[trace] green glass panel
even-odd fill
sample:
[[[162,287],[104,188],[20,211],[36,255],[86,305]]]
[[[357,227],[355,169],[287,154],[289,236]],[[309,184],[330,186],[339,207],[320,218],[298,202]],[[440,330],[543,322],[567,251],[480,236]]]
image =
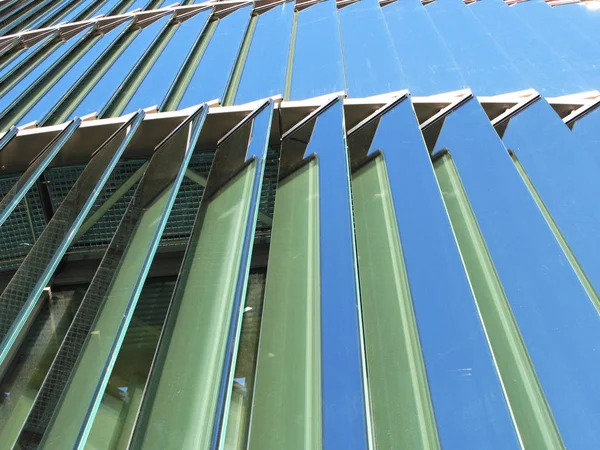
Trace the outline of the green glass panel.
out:
[[[53,292],[43,305],[18,353],[3,379],[0,388],[3,394],[0,400],[0,449],[12,449],[29,414],[45,377],[73,318],[78,305],[85,291],[81,289]]]
[[[175,280],[163,282],[148,280],[145,285],[114,367],[86,444],[86,449],[126,449],[130,438],[143,396],[145,386],[162,327],[165,319],[175,284]]]
[[[564,444],[558,431],[552,414],[538,380],[535,370],[523,341],[505,293],[499,279],[460,178],[450,153],[444,152],[433,164],[451,222],[484,325],[521,440],[525,448],[564,448]]]
[[[273,449],[322,449],[321,416],[320,262],[318,162],[314,158],[292,174],[279,182],[276,197],[259,348],[248,449],[252,450]]]
[[[155,151],[143,177],[87,292],[84,302],[89,298],[102,298],[102,304],[81,351],[66,388],[42,441],[41,448],[82,448],[85,444],[110,376],[130,323],[149,269],[189,162],[207,112],[203,105],[190,115]]]
[[[154,371],[139,429],[133,448],[154,449],[175,448],[209,448],[212,438],[228,330],[230,326],[237,281],[240,274],[244,245],[258,165],[254,159],[239,174],[201,205],[180,277]]]
[[[408,281],[384,157],[378,155],[352,175],[352,187],[361,296],[362,300],[368,376],[375,437],[378,448],[408,448],[431,449],[440,447],[421,349]]]
[[[246,450],[254,382],[262,314],[266,275],[266,268],[262,268],[255,272],[249,274],[239,345],[236,360],[233,386],[231,392],[231,403],[228,416],[225,443],[225,450]]]
[[[148,243],[151,242],[162,214],[167,205],[173,186],[171,184],[144,212],[134,235],[123,258],[118,272],[109,290],[106,300],[88,337],[60,405],[41,446],[47,449],[63,449],[70,446],[68,442],[75,442],[81,426],[81,421],[86,415],[89,405],[84,399],[89,398],[89,393],[94,391],[98,382],[98,367],[103,367],[112,348],[114,336],[116,336],[127,306],[127,301],[131,296],[146,256]]]

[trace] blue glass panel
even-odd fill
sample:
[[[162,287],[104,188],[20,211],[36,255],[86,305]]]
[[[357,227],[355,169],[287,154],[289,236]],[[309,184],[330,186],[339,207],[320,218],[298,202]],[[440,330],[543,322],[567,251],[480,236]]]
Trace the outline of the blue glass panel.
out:
[[[600,190],[600,181],[598,177],[600,166],[594,158],[582,148],[578,136],[573,134],[549,104],[545,100],[541,99],[522,111],[510,120],[503,138],[506,147],[513,150],[536,189],[594,288],[596,292],[600,292],[600,268],[598,258],[600,251],[600,236],[597,231],[600,220],[600,198],[597,194]]]
[[[13,36],[1,43],[0,56],[0,70],[9,64],[13,61],[13,60],[19,56],[20,52],[24,51],[21,41],[20,37],[16,36]]]
[[[253,6],[246,6],[219,20],[218,25],[204,54],[177,108],[182,109],[213,99],[224,97],[228,81],[230,77],[249,22]]]
[[[126,13],[137,9],[145,10],[149,8],[149,7],[152,2],[152,0],[136,0],[126,9]]]
[[[300,11],[297,16],[295,50],[293,58],[293,63],[290,100],[299,100],[346,90],[343,60],[336,5],[335,0],[327,0]],[[314,51],[317,44],[320,51]]]
[[[600,9],[596,9],[589,7],[584,3],[569,3],[571,4],[560,5],[557,11],[564,19],[570,22],[575,26],[585,32],[588,37],[594,38],[596,43],[600,42]],[[589,5],[593,5],[593,3],[589,3]]]
[[[430,18],[420,0],[400,0],[383,7],[383,13],[401,63],[409,91],[415,95],[428,95],[462,89],[467,86],[457,65]]]
[[[107,16],[113,14],[115,14],[114,10],[121,4],[123,0],[108,0],[93,14],[93,18],[94,17],[102,15]],[[149,1],[147,0],[143,0],[147,3]]]
[[[442,448],[461,448],[466,441],[471,448],[518,448],[519,444],[496,369],[449,221],[432,165],[409,100],[405,100],[382,117],[370,147],[370,151],[382,150],[390,174],[389,180],[416,317],[440,441]],[[461,375],[465,368],[470,368],[470,376]]]
[[[63,0],[57,4],[27,26],[27,29],[36,29],[44,27],[50,25],[58,17],[59,17],[64,9],[70,7],[79,0]]]
[[[89,29],[85,29],[61,45],[53,51],[19,82],[0,98],[0,116],[4,116],[10,107],[14,106],[23,95],[31,90],[39,77],[51,70],[66,54],[83,40]]]
[[[519,16],[513,9],[505,4],[503,0],[484,0],[473,3],[469,8],[498,44],[505,52],[515,66],[519,68],[520,73],[529,82],[529,87],[534,88],[544,95],[558,96],[576,92],[583,92],[592,88],[546,44]]]
[[[485,113],[476,100],[471,100],[447,117],[436,145],[436,149],[449,148],[496,269],[551,410],[567,448],[591,448],[600,446],[600,411],[597,400],[600,395],[600,385],[597,381],[597,375],[600,371],[600,356],[597,351],[597,344],[600,340],[600,318],[548,225]]]
[[[6,15],[6,18],[2,18],[2,21],[6,21],[7,24],[0,30],[0,35],[9,34],[22,28],[22,24],[29,18],[50,4],[53,0],[47,0],[40,2],[33,2],[25,3],[20,6]],[[18,13],[22,8],[24,11],[19,15]],[[30,8],[28,8],[33,5],[36,5]]]
[[[150,71],[140,85],[123,112],[128,113],[136,110],[154,105],[162,105],[166,95],[194,45],[201,35],[211,14],[211,10],[205,10],[182,23],[177,30],[152,67]]]
[[[160,19],[143,29],[128,46],[76,108],[73,114],[80,117],[94,112],[100,112],[105,106],[108,100],[118,88],[129,73],[142,58],[144,54],[150,47],[164,29],[172,17],[169,15]]]
[[[364,97],[403,89],[407,87],[397,55],[381,9],[377,0],[360,0],[341,9],[338,12],[343,49],[347,87],[349,96],[354,97]]]
[[[30,64],[30,61],[25,61],[32,57],[44,46],[51,40],[55,37],[55,32],[49,36],[41,40],[37,43],[27,49],[20,52],[17,57],[11,60],[10,63],[3,67],[0,71],[0,84],[15,70],[25,64]]]
[[[577,27],[560,14],[560,10],[555,10],[543,1],[534,0],[516,4],[513,8],[516,13],[535,30],[560,57],[564,61],[569,65],[587,82],[596,88],[600,85],[600,47],[594,42],[593,38],[587,36]]]
[[[572,129],[572,133],[577,136],[579,140],[586,150],[595,161],[600,165],[600,108],[596,108],[585,115],[576,121]]]
[[[462,0],[438,0],[428,4],[425,8],[454,57],[467,83],[476,95],[495,95],[503,93],[517,91],[530,88],[525,80],[492,38],[474,16]]]
[[[285,82],[293,21],[294,17],[294,3],[284,3],[266,12],[260,14],[257,23],[236,94],[234,104],[240,104],[283,93],[285,86]]]
[[[62,23],[66,23],[84,19],[83,17],[79,17],[85,10],[95,3],[99,3],[98,0],[87,0],[81,2],[74,8],[65,16],[56,21],[53,21],[53,23],[61,22]]]
[[[321,313],[323,440],[325,449],[366,449],[367,444],[364,391],[358,311],[360,306],[357,288],[357,278],[350,196],[350,180],[344,126],[343,103],[339,100],[318,116],[304,156],[317,154],[319,173],[319,201],[321,292]]]
[[[43,97],[38,101],[18,123],[23,124],[44,118],[51,109],[58,105],[59,101],[72,87],[82,74],[92,66],[100,57],[117,39],[131,22],[125,22],[97,40],[93,45],[62,77],[54,86],[50,87]]]
[[[0,21],[5,21],[12,16],[18,16],[18,13],[34,5],[35,5],[36,1],[34,0],[27,0],[14,7],[7,8],[2,11],[4,14],[0,17]],[[46,3],[49,1],[47,0]]]

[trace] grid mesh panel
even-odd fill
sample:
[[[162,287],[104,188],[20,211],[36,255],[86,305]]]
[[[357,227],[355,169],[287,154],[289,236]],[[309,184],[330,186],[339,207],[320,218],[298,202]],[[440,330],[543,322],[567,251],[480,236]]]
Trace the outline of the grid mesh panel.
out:
[[[137,187],[137,182],[82,236],[70,247],[70,252],[85,251],[102,251],[107,247]],[[53,206],[55,209],[62,201],[85,166],[71,166],[50,169],[46,178]],[[95,203],[88,218],[118,190],[143,164],[143,160],[122,161],[117,165]]]
[[[37,188],[34,186],[20,203],[0,229],[0,270],[4,270],[16,268],[29,251],[43,230],[46,224],[44,217],[40,197]],[[0,197],[4,197],[12,187],[19,179],[20,175],[5,177],[0,178]]]
[[[203,193],[204,187],[197,183],[186,177],[183,181],[170,215],[161,241],[161,245],[167,245],[186,244],[191,233],[192,228]],[[200,175],[206,178],[208,176],[214,155],[214,152],[206,152],[192,155],[188,168]]]
[[[269,147],[266,158],[259,210],[263,213],[272,218],[274,211],[275,196],[277,184],[279,158],[279,154],[277,150]],[[256,230],[256,238],[262,241],[270,239],[271,226],[259,221],[258,220]]]

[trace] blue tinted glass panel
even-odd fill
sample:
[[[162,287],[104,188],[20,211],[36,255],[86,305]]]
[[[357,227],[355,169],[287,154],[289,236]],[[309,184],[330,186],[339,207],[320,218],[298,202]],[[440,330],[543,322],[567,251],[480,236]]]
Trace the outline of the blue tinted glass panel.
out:
[[[51,40],[54,38],[55,34],[53,34],[48,37],[43,39],[29,48],[24,50],[19,53],[17,57],[11,60],[10,63],[3,67],[0,71],[0,83],[4,81],[11,73],[14,70],[20,67],[24,64],[28,64],[31,62],[27,60],[34,55],[44,46]]]
[[[573,3],[569,4],[561,5],[557,11],[564,19],[570,22],[583,31],[589,38],[593,37],[598,44],[600,37],[600,9],[595,9],[587,6],[583,3]]]
[[[55,66],[57,62],[61,60],[65,55],[85,38],[84,36],[89,31],[86,29],[67,41],[52,52],[34,69],[18,83],[0,98],[0,103],[1,117],[5,114],[10,107],[14,105],[21,95],[29,91],[33,86],[38,78]]]
[[[506,5],[503,0],[484,0],[474,3],[469,7],[471,11],[488,31],[528,82],[530,87],[534,88],[543,94],[556,96],[589,90],[592,88],[568,65],[524,22],[520,18],[513,8]]]
[[[299,100],[346,90],[344,68],[336,6],[335,0],[328,0],[300,11],[297,15],[295,50],[293,57],[293,63],[290,100]],[[314,50],[318,44],[319,51]]]
[[[597,400],[600,395],[600,385],[597,381],[597,375],[600,371],[600,356],[597,351],[597,343],[600,339],[600,318],[548,225],[485,113],[476,100],[472,100],[447,117],[436,145],[436,150],[449,149],[477,220],[541,385],[567,448],[587,448],[600,446],[600,413]]]
[[[542,1],[535,0],[516,4],[513,8],[516,13],[542,36],[548,45],[587,82],[597,88],[600,81],[600,47],[576,26],[560,14],[560,8],[556,10]]]
[[[148,9],[148,8],[152,2],[152,0],[135,0],[126,10],[126,12],[129,12],[138,9],[144,10]]]
[[[195,71],[177,109],[183,109],[212,99],[224,97],[226,87],[231,74],[249,22],[252,6],[246,6],[219,20],[218,25],[198,66]]]
[[[124,110],[124,114],[143,108],[155,105],[161,106],[167,93],[197,40],[203,31],[211,14],[211,9],[199,13],[181,24],[164,49]]]
[[[320,201],[319,205],[321,285],[321,314],[323,433],[324,448],[367,449],[365,406],[363,390],[361,347],[359,338],[357,278],[350,197],[350,183],[342,104],[338,101],[318,117],[305,155],[318,154]]]
[[[239,104],[283,93],[284,90],[294,13],[294,3],[285,3],[259,15],[258,20],[236,94],[234,103]]]
[[[476,95],[494,95],[531,88],[515,67],[469,10],[462,0],[436,0],[425,7],[428,13],[455,59],[467,83]]]
[[[600,166],[594,158],[582,148],[577,135],[573,134],[547,102],[542,98],[511,119],[503,137],[504,144],[515,153],[574,254],[596,291],[600,293],[600,266],[598,258],[600,251],[600,235],[597,231],[600,220],[600,198],[597,194],[600,190],[600,180],[598,176]]]
[[[596,108],[576,121],[572,129],[572,133],[576,135],[588,154],[600,165],[600,109]]]
[[[28,29],[36,29],[50,24],[54,21],[59,18],[63,10],[72,6],[77,0],[64,1],[64,0],[57,4],[48,11],[42,15],[36,20],[27,26]]]
[[[361,0],[342,8],[338,12],[343,49],[347,87],[349,96],[354,97],[364,97],[403,89],[407,87],[397,55],[381,9],[377,0]]]
[[[466,441],[473,448],[518,448],[519,444],[478,312],[427,151],[409,100],[405,100],[382,117],[370,148],[371,152],[382,150],[388,168],[391,192],[409,281],[440,441],[442,448],[461,448]],[[468,367],[470,376],[457,376]]]
[[[144,54],[163,30],[171,18],[171,16],[167,16],[160,19],[143,29],[128,46],[77,107],[73,114],[77,116],[83,116],[95,112],[100,112],[117,89],[129,73],[142,58]]]
[[[457,65],[430,18],[420,0],[400,0],[383,7],[383,13],[397,52],[407,83],[407,87],[413,95],[428,95],[462,89],[467,86]]]
[[[71,88],[75,83],[100,57],[117,39],[130,23],[128,22],[122,24],[97,40],[93,45],[63,76],[56,84],[49,89],[46,93],[27,113],[19,122],[21,124],[29,123],[35,120],[42,120],[48,113],[53,108],[58,105],[59,101]]]
[[[83,17],[79,17],[85,10],[95,3],[99,3],[98,0],[87,0],[80,3],[74,8],[65,16],[59,20],[52,22],[55,23],[59,22],[64,23],[72,22],[74,21],[83,19]]]
[[[108,15],[115,14],[113,10],[121,4],[123,0],[107,0],[92,16],[94,17],[102,15],[106,16]],[[149,1],[147,0],[143,0],[147,3]]]

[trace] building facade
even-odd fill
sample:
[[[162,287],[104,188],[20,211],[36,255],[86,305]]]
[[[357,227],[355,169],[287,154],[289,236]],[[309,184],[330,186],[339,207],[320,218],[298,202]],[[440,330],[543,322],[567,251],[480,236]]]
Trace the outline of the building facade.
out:
[[[600,176],[600,4],[594,1],[412,0],[183,1],[179,4],[161,0],[0,0],[0,449],[222,449],[226,450],[365,449],[595,449],[600,447]]]

